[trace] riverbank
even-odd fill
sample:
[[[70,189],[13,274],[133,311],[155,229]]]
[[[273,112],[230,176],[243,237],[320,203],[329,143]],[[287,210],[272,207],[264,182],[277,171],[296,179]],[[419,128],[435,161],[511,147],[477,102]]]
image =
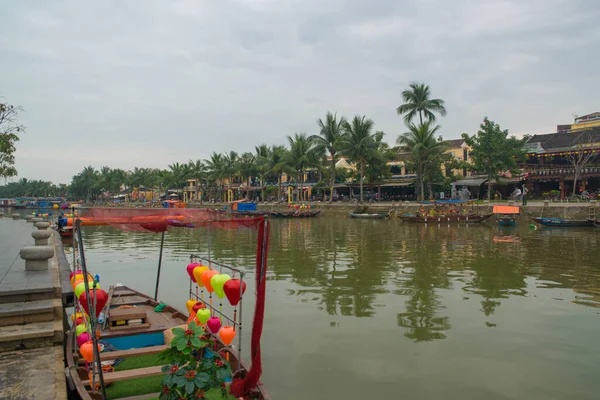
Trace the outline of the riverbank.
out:
[[[571,219],[586,219],[592,217],[600,218],[600,204],[588,202],[551,202],[547,203],[543,201],[529,201],[526,207],[517,202],[514,205],[521,207],[521,215],[528,217],[551,217]],[[366,203],[360,207],[368,207],[369,212],[379,213],[391,211],[393,216],[398,216],[405,212],[413,212],[419,209],[423,205],[417,202],[377,202],[373,203]],[[307,202],[303,204],[327,211],[321,215],[326,215],[330,213],[341,214],[346,214],[354,210],[358,205],[354,203],[333,202],[335,203]],[[475,212],[484,214],[491,213],[494,205],[509,205],[508,201],[501,201],[495,202],[493,201],[488,203],[484,202],[478,202],[469,206]],[[263,210],[284,211],[288,209],[287,203],[259,203],[256,209]],[[191,208],[212,208],[221,209],[229,206],[227,203],[212,203],[196,204],[192,203],[187,206]]]

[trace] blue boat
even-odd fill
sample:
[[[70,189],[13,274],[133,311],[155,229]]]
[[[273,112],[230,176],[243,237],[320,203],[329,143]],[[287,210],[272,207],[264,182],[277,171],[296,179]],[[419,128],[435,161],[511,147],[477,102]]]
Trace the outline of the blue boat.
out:
[[[590,227],[594,225],[594,221],[590,219],[584,220],[577,220],[557,218],[545,218],[539,217],[541,218],[533,218],[533,220],[539,224],[544,226],[557,227]]]

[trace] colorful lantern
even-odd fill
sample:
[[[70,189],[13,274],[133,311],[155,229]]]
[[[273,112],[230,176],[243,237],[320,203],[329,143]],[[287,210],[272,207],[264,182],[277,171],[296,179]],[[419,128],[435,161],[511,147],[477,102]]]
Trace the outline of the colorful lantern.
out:
[[[196,318],[203,324],[206,324],[211,315],[211,313],[209,309],[203,308],[205,309],[199,309],[196,314]]]
[[[192,308],[196,303],[196,301],[192,299],[191,299],[186,302],[186,309],[187,309],[189,314],[191,314],[193,310]]]
[[[105,291],[100,289],[95,291],[96,298],[96,302],[95,317],[97,318],[100,313],[106,304],[108,299],[108,295]],[[87,313],[90,314],[90,310],[88,310],[87,296],[86,292],[81,294],[79,299],[81,304]],[[92,308],[94,305],[94,299],[92,294],[91,302]]]
[[[193,312],[196,313],[198,312],[198,310],[206,308],[204,304],[201,302],[195,302],[195,303],[192,307]]]
[[[75,279],[72,283],[72,287],[74,291],[75,289],[79,284],[84,282],[83,279]]]
[[[80,346],[80,352],[81,354],[88,363],[92,362],[94,358],[93,341],[89,341]],[[100,345],[98,345],[98,351],[100,351]]]
[[[81,283],[75,287],[74,292],[76,297],[79,298],[81,294],[85,291],[85,282]],[[88,284],[90,292],[92,292],[94,287],[94,282],[92,281],[91,280]],[[101,289],[100,284],[96,282],[95,286],[96,290],[97,290]]]
[[[246,283],[241,281],[238,279],[229,279],[225,284],[223,288],[226,296],[232,306],[236,306],[239,302],[241,298],[241,294],[245,293],[246,287]],[[242,286],[240,292],[240,285]]]
[[[219,336],[222,342],[227,346],[231,344],[234,339],[236,335],[236,332],[232,326],[223,326],[219,331]]]
[[[209,329],[213,334],[217,334],[221,327],[221,321],[219,317],[213,316],[214,317],[209,318],[206,324]]]
[[[89,333],[85,332],[84,332],[77,336],[77,343],[80,348],[84,343],[85,343],[91,340],[91,336]]]
[[[204,286],[204,284],[201,278],[202,273],[210,269],[206,266],[198,266],[193,269],[193,275],[195,279],[194,281],[198,284],[199,288]]]
[[[75,319],[74,324],[75,326],[85,323],[85,319],[81,317]]]
[[[231,279],[231,277],[227,274],[215,274],[211,279],[210,283],[213,288],[216,295],[220,298],[224,298],[225,296],[223,289],[225,283]]]
[[[87,328],[85,324],[81,324],[77,325],[75,330],[76,334],[76,336],[78,336],[85,332],[87,332]]]
[[[194,277],[193,272],[194,268],[195,268],[202,265],[198,263],[191,263],[187,265],[186,269],[188,274],[194,283],[195,281],[196,283],[196,278]]]
[[[214,290],[212,286],[211,285],[211,280],[213,276],[217,274],[217,271],[211,270],[207,270],[202,273],[201,278],[202,281],[207,290],[212,293]]]

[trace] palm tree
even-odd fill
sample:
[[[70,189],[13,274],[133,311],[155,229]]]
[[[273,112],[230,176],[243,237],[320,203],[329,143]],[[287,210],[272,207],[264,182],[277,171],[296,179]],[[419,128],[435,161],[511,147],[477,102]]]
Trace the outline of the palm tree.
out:
[[[344,128],[345,132],[341,142],[341,152],[359,165],[360,185],[360,202],[363,203],[363,180],[365,168],[369,159],[377,156],[378,143],[376,134],[371,133],[374,123],[371,119],[367,119],[366,116],[355,116],[351,123],[345,121]]]
[[[231,188],[233,183],[234,177],[238,176],[239,172],[239,167],[238,163],[239,155],[234,151],[230,151],[229,153],[225,153],[224,156],[225,167],[227,175],[229,182],[229,187]]]
[[[225,161],[225,157],[221,154],[214,152],[210,155],[210,159],[206,161],[208,172],[209,179],[217,186],[219,198],[223,197],[222,196],[222,191],[223,181],[226,176],[227,178],[227,166]]]
[[[317,162],[313,140],[304,133],[299,134],[295,132],[294,136],[287,136],[290,148],[286,155],[287,155],[287,162],[290,168],[296,172],[297,176],[297,182],[300,186],[299,199],[302,199],[303,189],[303,174],[307,167],[316,165]]]
[[[256,172],[259,177],[261,189],[261,198],[264,202],[265,194],[265,179],[267,175],[270,171],[269,160],[271,153],[271,149],[267,144],[262,144],[258,146],[255,146],[255,150]]]
[[[331,203],[333,199],[333,193],[335,181],[335,167],[337,160],[336,158],[337,154],[343,134],[343,129],[346,119],[342,116],[338,121],[337,115],[327,111],[325,121],[318,119],[317,123],[320,128],[319,134],[309,137],[315,142],[315,146],[321,150],[324,154],[327,151],[331,157],[329,170],[330,192],[329,202]]]
[[[256,173],[257,164],[256,163],[256,157],[252,153],[246,152],[241,155],[238,159],[238,169],[241,177],[246,180],[247,187],[246,194],[246,198],[249,198],[251,182],[250,180],[252,176]]]
[[[287,162],[289,158],[287,149],[281,145],[272,146],[272,147],[267,160],[266,170],[269,172],[277,175],[278,184],[279,190],[277,198],[277,202],[279,202],[281,198],[282,194],[282,174],[287,173],[291,170],[290,169]]]
[[[425,119],[431,121],[435,121],[436,118],[434,113],[436,112],[443,116],[446,116],[446,110],[444,106],[444,101],[440,99],[430,99],[430,90],[429,86],[421,83],[414,82],[409,85],[410,89],[404,90],[402,93],[402,97],[405,103],[401,105],[397,108],[398,115],[405,114],[404,119],[405,123],[409,124],[414,118],[418,114],[421,126],[423,123],[423,115]]]
[[[411,153],[411,157],[417,169],[417,176],[420,193],[420,200],[424,200],[424,178],[425,168],[430,159],[438,154],[442,151],[445,145],[442,141],[436,139],[435,135],[440,127],[439,125],[433,126],[433,121],[429,120],[418,126],[411,123],[408,126],[409,131],[404,133],[397,139],[397,143],[401,146],[402,150]]]

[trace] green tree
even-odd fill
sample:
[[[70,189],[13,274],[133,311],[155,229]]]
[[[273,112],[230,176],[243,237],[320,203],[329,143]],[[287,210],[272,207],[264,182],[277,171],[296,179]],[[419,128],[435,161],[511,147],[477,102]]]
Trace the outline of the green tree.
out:
[[[367,119],[366,116],[355,116],[351,122],[345,121],[344,128],[345,132],[340,145],[341,151],[345,156],[349,157],[351,161],[355,162],[358,166],[360,189],[360,194],[359,201],[363,203],[363,182],[365,174],[365,169],[370,159],[378,158],[378,146],[383,136],[383,132],[371,133],[374,123],[371,119]]]
[[[214,185],[217,190],[219,199],[222,198],[223,183],[228,174],[227,167],[224,156],[219,153],[213,152],[210,157],[210,159],[206,161],[209,182]]]
[[[253,153],[245,152],[239,157],[237,162],[238,166],[239,173],[241,177],[245,182],[247,186],[246,195],[246,199],[249,199],[251,182],[251,178],[256,174],[257,168],[256,158]]]
[[[289,156],[288,151],[284,146],[280,145],[272,146],[271,151],[268,158],[267,165],[267,170],[271,173],[277,175],[278,189],[277,203],[281,200],[282,193],[282,175],[285,173],[289,173],[291,169],[288,164]]]
[[[424,200],[425,196],[424,187],[426,168],[431,165],[431,159],[435,159],[444,148],[444,141],[437,140],[435,136],[440,127],[439,125],[433,126],[433,121],[429,120],[418,126],[412,123],[408,124],[408,131],[404,133],[397,139],[397,143],[403,151],[410,153],[411,159],[415,166],[417,174],[417,180],[419,192],[419,200]]]
[[[315,166],[317,161],[317,155],[315,151],[314,141],[304,133],[299,134],[295,132],[294,136],[287,136],[290,148],[286,154],[289,167],[296,172],[297,179],[296,180],[300,187],[300,198],[302,198],[303,188],[303,177],[304,173],[308,167]]]
[[[261,199],[265,199],[265,194],[266,178],[270,171],[269,162],[269,158],[271,153],[271,149],[267,144],[262,144],[255,147],[256,174],[258,175],[259,179],[259,183],[261,187]]]
[[[398,115],[404,115],[404,120],[406,124],[411,123],[414,118],[418,115],[421,126],[424,122],[424,118],[429,121],[435,121],[436,119],[435,113],[439,113],[442,117],[446,115],[446,110],[444,106],[444,101],[440,99],[430,99],[430,90],[429,86],[421,83],[414,82],[409,85],[410,89],[405,90],[402,92],[402,96],[404,103],[397,108]]]
[[[330,184],[330,191],[329,202],[331,203],[333,199],[333,194],[336,172],[337,153],[341,143],[344,132],[344,125],[347,120],[343,117],[337,118],[337,114],[333,114],[327,111],[324,122],[322,119],[318,119],[317,123],[320,129],[319,134],[310,136],[315,143],[315,145],[323,153],[328,152],[330,157],[330,164],[328,173],[328,177]]]
[[[23,110],[21,107],[12,105],[5,103],[0,103],[0,178],[12,177],[17,175],[17,171],[14,166],[15,159],[13,154],[16,150],[16,144],[19,140],[19,135],[25,131],[25,127],[17,122],[19,115]]]
[[[491,180],[496,179],[500,173],[509,170],[516,173],[517,162],[525,156],[524,146],[527,141],[528,137],[518,139],[513,136],[509,137],[509,130],[502,130],[499,125],[485,117],[478,132],[473,137],[465,133],[462,136],[465,141],[471,148],[470,154],[472,165],[472,169],[487,176],[488,182],[488,191],[487,195],[488,201],[491,197]]]

